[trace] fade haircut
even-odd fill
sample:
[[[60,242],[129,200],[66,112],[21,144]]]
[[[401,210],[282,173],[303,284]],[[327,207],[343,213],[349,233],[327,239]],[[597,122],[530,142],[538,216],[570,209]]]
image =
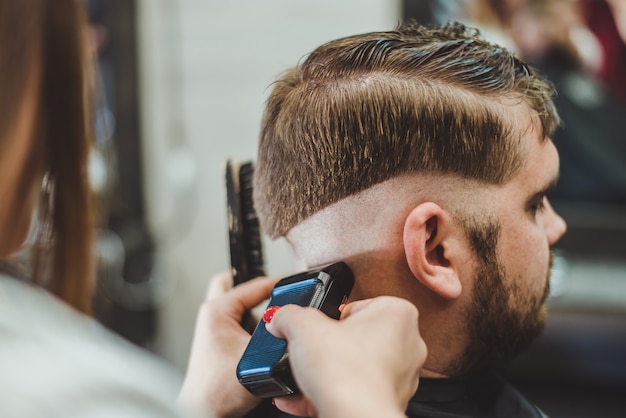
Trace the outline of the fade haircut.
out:
[[[275,84],[268,99],[262,123],[254,185],[254,200],[263,229],[272,238],[285,235],[287,231],[321,209],[383,181],[408,173],[429,172],[454,174],[492,184],[502,184],[511,178],[523,164],[524,156],[519,137],[515,139],[513,120],[503,103],[504,99],[524,104],[540,122],[542,139],[551,135],[560,121],[551,100],[555,92],[551,84],[507,50],[480,39],[478,31],[454,22],[442,27],[424,27],[411,23],[388,32],[375,32],[338,39],[318,47],[301,64],[285,73]]]

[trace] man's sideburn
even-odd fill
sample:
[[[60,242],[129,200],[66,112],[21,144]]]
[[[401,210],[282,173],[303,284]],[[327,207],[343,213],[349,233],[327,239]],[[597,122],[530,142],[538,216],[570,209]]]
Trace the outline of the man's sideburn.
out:
[[[492,220],[481,225],[476,222],[467,223],[466,229],[471,248],[474,250],[478,266],[474,275],[472,298],[466,312],[468,336],[468,344],[461,358],[446,371],[452,376],[461,375],[483,368],[499,368],[510,362],[534,340],[544,330],[546,318],[545,301],[549,293],[549,267],[543,292],[540,296],[530,294],[528,289],[521,288],[514,277],[507,277],[505,268],[498,258],[496,252],[501,229],[498,222]],[[514,306],[512,302],[515,297],[523,301]]]

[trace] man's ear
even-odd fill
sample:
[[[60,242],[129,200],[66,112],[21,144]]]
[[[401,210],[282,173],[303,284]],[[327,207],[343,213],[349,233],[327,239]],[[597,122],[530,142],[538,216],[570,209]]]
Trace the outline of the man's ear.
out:
[[[454,299],[460,296],[462,287],[458,269],[460,258],[458,242],[452,234],[454,228],[448,215],[440,206],[431,202],[426,202],[415,207],[409,214],[405,220],[403,235],[405,254],[409,267],[414,276],[425,286],[445,299]]]

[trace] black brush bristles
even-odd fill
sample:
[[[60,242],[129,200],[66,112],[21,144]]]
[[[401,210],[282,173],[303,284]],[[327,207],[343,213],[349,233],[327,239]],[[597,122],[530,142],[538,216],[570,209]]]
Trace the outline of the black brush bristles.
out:
[[[265,275],[262,245],[259,222],[254,208],[252,195],[254,166],[252,162],[241,163],[236,160],[228,160],[226,164],[226,171],[225,175],[227,196],[227,210],[231,264],[234,286],[256,277]]]
[[[252,162],[247,162],[240,165],[239,178],[240,191],[241,217],[244,231],[243,235],[245,260],[248,270],[248,275],[247,279],[265,275],[264,261],[259,221],[254,207],[253,198],[253,181],[254,167]]]

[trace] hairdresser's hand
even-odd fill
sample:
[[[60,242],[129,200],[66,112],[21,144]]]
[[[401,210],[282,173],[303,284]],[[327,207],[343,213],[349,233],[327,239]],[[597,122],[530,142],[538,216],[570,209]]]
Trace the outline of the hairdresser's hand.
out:
[[[270,296],[271,290],[278,279],[270,278],[258,278],[232,288],[230,274],[226,273],[214,277],[211,281],[206,298],[198,313],[187,373],[177,402],[181,407],[198,416],[219,417],[240,417],[252,409],[259,403],[259,399],[251,395],[238,381],[236,375],[236,366],[251,336],[240,325],[243,314],[259,304]]]
[[[417,389],[420,369],[426,358],[426,346],[418,332],[418,313],[414,305],[403,299],[392,297],[379,297],[349,304],[343,309],[341,321],[334,321],[315,309],[287,305],[277,310],[267,329],[278,337],[287,339],[291,366],[296,380],[304,395],[297,395],[275,398],[276,407],[286,412],[302,416],[319,416],[325,418],[356,416],[365,417],[403,417],[408,402]]]

